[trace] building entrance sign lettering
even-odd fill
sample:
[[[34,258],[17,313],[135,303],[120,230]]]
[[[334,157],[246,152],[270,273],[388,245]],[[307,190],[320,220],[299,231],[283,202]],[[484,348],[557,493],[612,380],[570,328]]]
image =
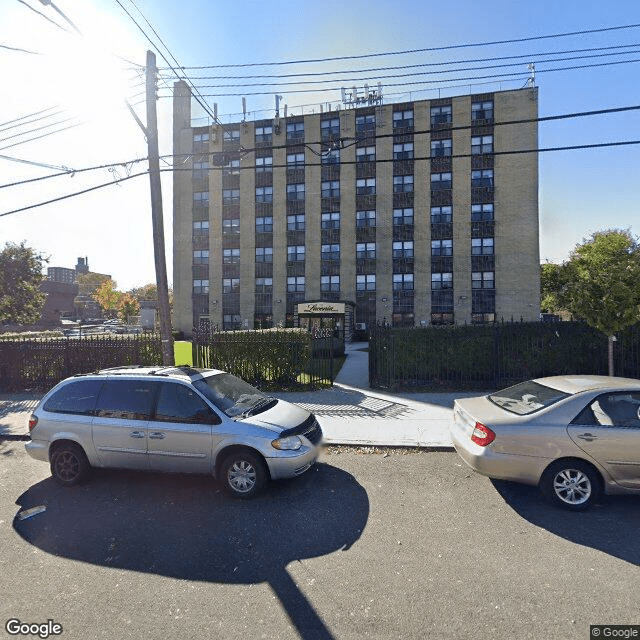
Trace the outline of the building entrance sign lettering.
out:
[[[307,314],[321,315],[326,314],[345,314],[345,303],[317,302],[311,302],[309,303],[302,303],[298,305],[298,315]]]

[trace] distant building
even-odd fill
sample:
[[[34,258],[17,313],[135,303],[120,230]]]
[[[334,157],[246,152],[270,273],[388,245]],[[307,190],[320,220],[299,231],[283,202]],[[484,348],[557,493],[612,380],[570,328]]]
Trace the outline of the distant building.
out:
[[[76,276],[77,274],[75,269],[60,267],[49,267],[47,270],[47,280],[52,282],[72,284],[76,282]]]
[[[308,302],[339,304],[345,314],[334,314],[331,322],[352,322],[362,327],[381,322],[404,326],[539,319],[538,124],[538,92],[534,88],[389,104],[358,102],[338,110],[205,127],[191,127],[191,90],[182,80],[174,89],[174,151],[192,171],[174,171],[174,312],[176,329],[187,332],[205,322],[227,329],[300,325]],[[353,319],[345,315],[354,306]]]
[[[53,280],[49,279],[42,282],[40,289],[47,296],[42,313],[41,324],[48,327],[52,327],[59,326],[62,318],[75,318],[75,299],[78,293],[78,283]]]

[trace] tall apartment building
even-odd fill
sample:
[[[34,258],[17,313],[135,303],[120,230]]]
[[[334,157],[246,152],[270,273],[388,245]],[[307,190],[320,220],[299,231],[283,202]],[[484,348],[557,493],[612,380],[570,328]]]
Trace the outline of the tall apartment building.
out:
[[[478,323],[539,318],[539,277],[537,88],[325,111],[318,113],[195,128],[191,126],[191,93],[182,80],[174,90],[174,150],[177,166],[187,170],[174,171],[174,308],[176,328],[188,332],[205,321],[224,329],[293,326],[314,313],[344,314],[345,324],[386,322],[396,325]]]

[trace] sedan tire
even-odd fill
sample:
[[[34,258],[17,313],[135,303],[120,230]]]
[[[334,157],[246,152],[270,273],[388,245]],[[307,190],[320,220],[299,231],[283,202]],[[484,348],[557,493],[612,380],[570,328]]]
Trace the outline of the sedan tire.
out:
[[[268,474],[264,462],[259,455],[247,450],[240,449],[227,456],[222,463],[220,474],[220,479],[227,494],[236,498],[246,499],[253,498],[264,490],[268,480]]]
[[[540,481],[540,488],[544,496],[557,506],[574,511],[582,511],[591,507],[597,500],[601,494],[602,486],[601,479],[597,471],[587,463],[576,459],[558,460],[550,465],[544,473]]]
[[[52,475],[57,482],[64,486],[72,486],[80,483],[86,478],[90,470],[90,464],[83,450],[79,445],[69,442],[57,446],[51,456],[51,471]]]

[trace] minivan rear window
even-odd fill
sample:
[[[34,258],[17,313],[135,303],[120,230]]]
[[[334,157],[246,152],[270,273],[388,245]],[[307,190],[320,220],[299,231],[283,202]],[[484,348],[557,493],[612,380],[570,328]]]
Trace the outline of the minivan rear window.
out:
[[[569,394],[560,391],[533,381],[527,381],[497,392],[488,396],[489,400],[498,406],[505,410],[518,415],[525,415],[534,413],[550,406],[569,396]]]
[[[63,386],[50,397],[45,403],[43,407],[44,411],[55,413],[83,415],[92,415],[95,407],[97,396],[104,381],[95,379],[84,379],[71,381]]]

